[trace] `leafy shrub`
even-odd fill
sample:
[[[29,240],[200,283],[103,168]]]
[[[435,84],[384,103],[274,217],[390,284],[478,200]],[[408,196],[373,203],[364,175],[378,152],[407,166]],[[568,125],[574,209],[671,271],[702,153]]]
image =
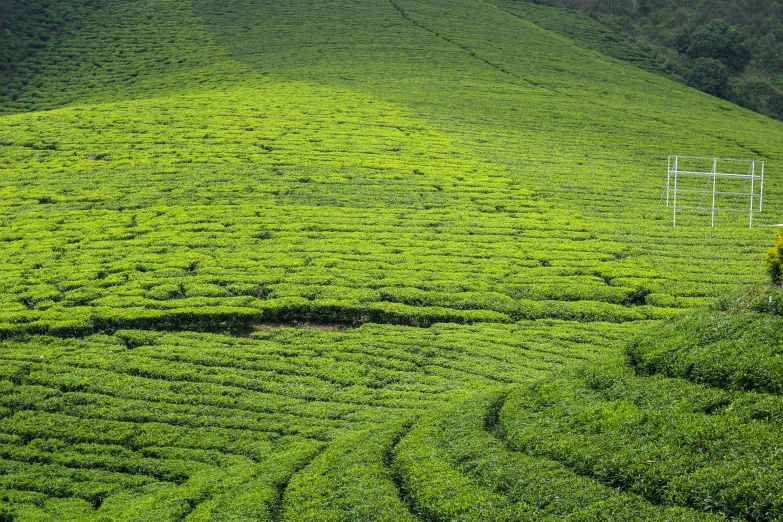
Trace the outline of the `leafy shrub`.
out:
[[[766,114],[773,118],[778,119],[783,119],[783,95],[779,92],[775,92],[767,97],[765,106],[766,110]]]
[[[526,506],[521,506],[522,510],[515,509],[512,503],[502,495],[482,486],[478,481],[462,473],[457,466],[448,461],[431,441],[431,428],[424,423],[421,427],[415,427],[394,449],[394,467],[404,484],[416,511],[421,514],[425,520],[460,520],[475,522],[490,520],[515,521],[525,519],[521,512]]]
[[[506,511],[495,516],[507,515],[501,520],[516,520],[528,522],[570,520],[594,521],[611,520],[637,521],[662,520],[682,522],[721,520],[720,516],[677,507],[653,505],[640,496],[612,488],[572,470],[555,460],[510,450],[497,426],[499,412],[504,404],[506,393],[501,390],[487,390],[460,399],[442,410],[422,418],[402,443],[417,455],[428,455],[418,465],[421,469],[405,470],[412,474],[429,472],[437,476],[432,482],[448,481],[453,486],[449,494],[455,497],[449,504],[441,503],[444,496],[426,496],[428,487],[417,492],[410,483],[412,497],[428,501],[425,511],[439,517],[459,516],[461,512],[447,511],[479,496],[494,494],[498,506],[512,506]],[[400,462],[409,467],[408,455],[400,455]],[[437,462],[440,469],[425,469],[432,462]]]
[[[773,283],[780,283],[783,278],[783,232],[782,230],[771,248],[767,252],[765,256],[765,267]]]

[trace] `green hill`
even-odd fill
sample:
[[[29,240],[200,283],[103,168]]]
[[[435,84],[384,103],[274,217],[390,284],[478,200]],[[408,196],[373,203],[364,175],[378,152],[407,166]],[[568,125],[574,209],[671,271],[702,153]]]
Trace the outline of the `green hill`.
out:
[[[669,153],[764,159],[767,163],[764,210],[753,223],[777,223],[783,206],[777,180],[781,124],[622,61],[635,52],[580,15],[530,6],[510,0],[291,1],[128,0],[17,2],[1,28],[13,42],[0,115],[0,520],[668,520],[780,520],[778,462],[766,450],[780,443],[776,421],[722,407],[753,389],[716,390],[656,367],[638,376],[622,355],[625,342],[667,319],[763,280],[762,254],[774,237],[770,228],[747,228],[747,216],[724,214],[711,229],[705,215],[683,214],[673,229],[667,212],[656,213]],[[32,41],[48,20],[57,22],[46,39]]]

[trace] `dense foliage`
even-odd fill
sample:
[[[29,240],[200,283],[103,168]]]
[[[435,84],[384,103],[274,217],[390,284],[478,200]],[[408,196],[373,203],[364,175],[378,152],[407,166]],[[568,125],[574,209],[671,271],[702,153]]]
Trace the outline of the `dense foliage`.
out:
[[[0,23],[5,23],[12,4],[12,0],[0,0]]]
[[[771,248],[767,252],[765,258],[765,265],[768,273],[773,283],[779,283],[783,278],[783,233],[781,233]]]
[[[750,58],[750,52],[739,31],[722,20],[712,20],[697,28],[689,37],[685,51],[689,58],[697,60],[701,58],[715,59],[721,62],[732,71],[743,72]]]
[[[275,520],[283,516],[290,520],[415,520],[399,493],[402,486],[416,496],[420,487],[400,476],[400,463],[391,451],[418,415],[440,410],[466,392],[529,381],[616,342],[638,326],[589,325],[576,337],[572,324],[561,322],[524,322],[517,325],[438,325],[428,329],[370,324],[347,332],[284,328],[257,331],[248,339],[209,334],[124,331],[78,339],[42,337],[0,344],[0,510],[22,520],[50,517],[72,520]]]
[[[12,66],[12,86],[0,103],[0,520],[143,520],[401,521],[429,520],[762,520],[780,517],[780,458],[766,449],[781,442],[774,387],[750,386],[709,389],[656,363],[629,365],[621,350],[626,341],[665,321],[765,278],[761,257],[774,232],[731,212],[717,216],[715,229],[704,212],[681,213],[673,230],[666,205],[657,213],[669,152],[766,158],[768,178],[760,224],[773,222],[782,212],[780,124],[621,60],[654,70],[653,64],[584,14],[512,0],[389,0],[319,2],[258,0],[134,0],[95,5]],[[685,203],[699,204],[699,189]]]
[[[563,6],[587,12],[626,39],[640,46],[664,69],[683,78],[688,78],[699,64],[698,58],[720,59],[733,73],[730,77],[729,88],[721,93],[709,92],[771,117],[783,119],[783,12],[779,3],[771,0],[692,0],[685,2],[674,0],[532,0],[537,3]]]

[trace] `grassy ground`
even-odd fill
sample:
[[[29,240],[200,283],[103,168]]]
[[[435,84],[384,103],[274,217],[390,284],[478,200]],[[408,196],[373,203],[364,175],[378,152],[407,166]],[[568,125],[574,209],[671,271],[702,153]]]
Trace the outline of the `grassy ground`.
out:
[[[630,369],[617,379],[655,388],[622,361],[623,342],[660,321],[763,279],[762,254],[775,233],[731,214],[719,215],[714,229],[705,215],[683,215],[673,230],[667,210],[656,213],[669,153],[766,159],[765,211],[754,222],[778,223],[781,192],[776,183],[781,125],[616,59],[634,55],[588,20],[508,0],[325,2],[104,1],[75,17],[15,66],[0,111],[0,384],[0,512],[5,519],[308,520],[558,520],[682,520],[780,516],[775,503],[709,489],[695,494],[683,477],[692,470],[683,464],[702,446],[689,446],[666,463],[663,478],[650,479],[632,458],[631,432],[604,434],[630,446],[606,446],[605,454],[578,455],[577,429],[540,421],[537,434],[562,433],[562,445],[544,448],[519,434],[519,424],[548,411],[527,391],[532,383],[561,389],[563,405],[577,404],[586,376],[612,364]],[[686,378],[667,374],[683,407],[708,417]],[[494,442],[502,467],[487,471],[483,455],[458,453],[476,440]],[[779,497],[779,488],[740,465],[729,472],[748,474],[749,489]],[[551,487],[537,490],[508,483],[523,468],[531,484],[542,476]],[[652,433],[649,443],[660,453],[674,444]],[[290,326],[319,323],[333,328],[255,328],[259,324]],[[668,413],[661,401],[642,406],[661,419]],[[775,428],[765,424],[753,429],[773,440]],[[709,468],[716,482],[736,476]],[[712,417],[708,420],[729,427],[735,417]],[[743,446],[743,458],[760,454]]]

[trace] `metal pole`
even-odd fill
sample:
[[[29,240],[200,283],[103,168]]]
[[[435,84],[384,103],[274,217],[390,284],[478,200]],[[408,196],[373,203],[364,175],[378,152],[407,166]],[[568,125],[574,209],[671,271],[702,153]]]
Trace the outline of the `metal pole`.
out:
[[[666,195],[666,203],[667,209],[669,206],[669,191],[670,187],[671,167],[671,154],[668,158],[667,167],[667,174]]]
[[[753,163],[751,170],[751,180],[750,201],[749,224],[749,228],[752,228],[753,214],[754,209],[753,208],[754,185],[755,177],[755,163]]]
[[[762,160],[761,165],[761,184],[760,188],[759,205],[759,212],[763,211],[762,210],[763,193],[764,183],[764,163]]]
[[[741,196],[744,195],[744,190],[747,184],[747,177],[743,178],[743,183],[739,193],[738,193],[736,202],[732,210],[732,216],[733,216],[737,209],[739,205],[741,200]]]
[[[705,184],[699,204],[697,211],[697,216],[699,216],[702,208],[703,202],[706,196],[707,191],[709,187],[709,177],[707,177]],[[717,160],[718,159],[714,159],[713,169],[712,173],[716,176]],[[713,202],[713,208],[714,206],[714,200]]]
[[[716,184],[717,172],[716,168],[717,164],[717,160],[718,159],[714,160],[713,177],[712,203],[712,227],[714,227],[715,209],[715,204]]]
[[[677,205],[676,207],[677,197],[677,180],[676,159],[675,161],[675,166],[674,183],[673,206],[673,227],[676,227],[676,213]]]

